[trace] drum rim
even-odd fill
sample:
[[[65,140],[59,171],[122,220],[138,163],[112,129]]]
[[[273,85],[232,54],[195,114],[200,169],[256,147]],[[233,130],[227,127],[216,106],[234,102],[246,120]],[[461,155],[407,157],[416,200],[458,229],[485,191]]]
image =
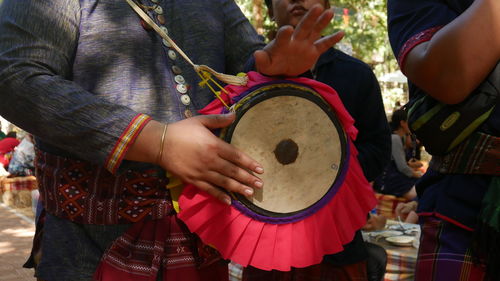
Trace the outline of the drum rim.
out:
[[[282,224],[299,221],[315,213],[329,202],[337,192],[344,181],[347,173],[347,169],[350,156],[350,149],[346,133],[334,110],[317,91],[306,85],[290,81],[272,81],[272,82],[259,85],[251,88],[243,92],[233,99],[234,103],[231,109],[236,112],[236,117],[234,122],[229,126],[221,130],[220,137],[229,143],[238,122],[246,111],[256,104],[273,97],[280,96],[295,96],[307,99],[321,108],[337,129],[342,149],[339,171],[337,176],[328,190],[320,199],[306,208],[297,211],[285,213],[279,213],[266,210],[259,207],[253,204],[241,194],[230,192],[233,206],[244,214],[254,219],[265,222],[275,224]],[[297,93],[299,90],[313,94],[310,96],[301,96],[297,94],[288,95],[280,93],[275,93],[265,98],[259,97],[260,94],[274,90],[282,90],[287,88],[292,89]]]

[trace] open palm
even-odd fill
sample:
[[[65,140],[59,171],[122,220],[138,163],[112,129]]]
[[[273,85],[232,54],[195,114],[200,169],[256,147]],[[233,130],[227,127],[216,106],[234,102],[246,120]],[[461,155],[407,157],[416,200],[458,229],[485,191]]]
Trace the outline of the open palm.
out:
[[[279,29],[275,40],[271,42],[262,50],[256,51],[254,54],[257,70],[262,73],[268,75],[275,75],[296,76],[301,74],[310,69],[315,63],[321,54],[341,40],[343,36],[343,32],[338,32],[329,36],[321,37],[321,32],[330,22],[333,17],[333,13],[331,9],[325,10],[319,5],[314,5],[295,28],[291,26],[284,26]]]

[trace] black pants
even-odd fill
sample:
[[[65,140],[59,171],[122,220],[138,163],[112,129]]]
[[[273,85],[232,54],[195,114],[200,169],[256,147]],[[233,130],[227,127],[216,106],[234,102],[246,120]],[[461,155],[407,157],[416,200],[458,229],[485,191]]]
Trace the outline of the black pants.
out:
[[[382,281],[386,271],[387,259],[387,254],[384,248],[375,244],[370,243],[366,242],[366,247],[368,251],[367,269],[368,279],[370,281]]]

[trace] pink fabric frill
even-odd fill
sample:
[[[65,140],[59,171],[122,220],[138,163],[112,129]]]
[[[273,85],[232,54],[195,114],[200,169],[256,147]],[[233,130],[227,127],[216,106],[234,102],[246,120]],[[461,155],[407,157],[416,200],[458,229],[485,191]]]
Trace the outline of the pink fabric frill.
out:
[[[344,245],[352,241],[354,235],[366,222],[367,213],[376,206],[376,199],[371,186],[366,179],[357,158],[358,153],[352,142],[356,138],[357,130],[354,126],[354,121],[344,107],[336,91],[325,84],[306,78],[288,78],[283,82],[290,81],[311,87],[323,97],[334,110],[348,137],[350,152],[349,166],[344,181],[333,198],[315,213],[299,221],[285,224],[272,224],[250,218],[234,207],[226,205],[192,185],[186,186],[179,199],[180,211],[178,217],[183,220],[190,230],[198,235],[204,243],[214,246],[225,259],[229,259],[245,267],[249,265],[264,270],[290,271],[291,267],[301,268],[320,263],[324,255],[341,252]],[[248,73],[249,81],[246,86],[229,86],[225,88],[230,94],[223,97],[228,104],[232,104],[231,99],[250,88],[279,79],[266,77],[254,72]],[[219,100],[215,100],[202,110],[201,114],[220,114],[224,107]]]

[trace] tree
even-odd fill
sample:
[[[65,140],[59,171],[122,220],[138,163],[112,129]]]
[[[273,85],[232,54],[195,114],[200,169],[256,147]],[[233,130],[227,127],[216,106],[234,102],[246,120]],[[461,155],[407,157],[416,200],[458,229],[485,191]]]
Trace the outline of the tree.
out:
[[[259,34],[260,34],[267,38],[268,33],[275,28],[275,24],[271,21],[267,15],[267,7],[265,4],[264,0],[234,0],[240,7],[243,12],[253,25]]]
[[[346,34],[343,40],[339,43],[337,47],[355,57],[360,59],[372,67],[377,77],[381,77],[386,74],[394,72],[399,69],[388,40],[387,27],[387,13],[386,15],[387,4],[385,0],[330,0],[335,12],[334,19],[331,26],[325,31],[326,35],[332,33],[338,30],[343,30]],[[267,16],[267,9],[263,0],[236,0],[237,4],[242,8],[242,10],[256,28],[259,33],[267,37],[268,33],[276,27]],[[398,100],[405,102],[407,98],[405,93],[400,85],[381,83],[384,98],[387,108],[392,108],[393,101]]]
[[[335,0],[336,7],[343,7],[335,9],[336,13],[333,28],[338,29],[342,29],[347,33],[343,41],[349,43],[352,47],[354,56],[359,58],[373,67],[374,71],[379,75],[396,71],[398,67],[389,44],[387,32],[387,16],[386,11],[387,5],[385,0]]]

